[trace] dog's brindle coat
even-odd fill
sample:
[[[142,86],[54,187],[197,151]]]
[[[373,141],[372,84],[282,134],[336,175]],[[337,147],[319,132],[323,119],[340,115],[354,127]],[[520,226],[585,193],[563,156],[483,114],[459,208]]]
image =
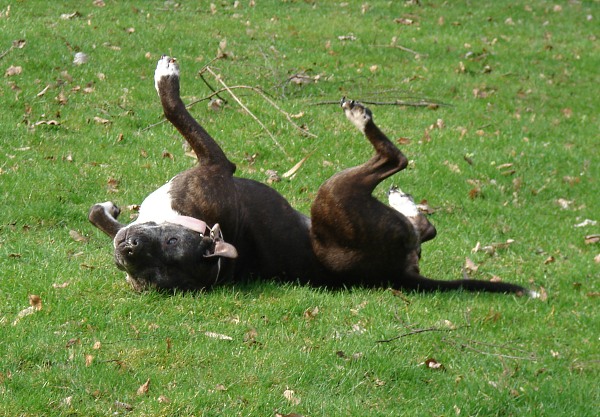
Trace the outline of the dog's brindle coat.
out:
[[[399,196],[404,206],[403,213],[380,202],[371,195],[374,189],[382,180],[407,167],[407,159],[374,123],[371,112],[359,103],[342,99],[341,106],[347,117],[367,138],[375,149],[375,155],[365,163],[336,174],[321,186],[311,208],[311,219],[292,208],[280,194],[264,184],[233,176],[236,168],[216,142],[187,111],[179,94],[179,69],[175,59],[164,56],[158,63],[155,75],[155,84],[166,117],[179,131],[191,146],[198,158],[198,165],[178,175],[147,198],[141,206],[138,219],[126,226],[118,222],[119,209],[111,202],[96,204],[90,209],[89,220],[113,239],[116,265],[127,272],[128,279],[136,290],[147,288],[192,290],[208,288],[221,281],[242,279],[255,275],[264,278],[276,278],[329,287],[353,286],[390,287],[424,291],[462,289],[476,291],[532,293],[514,284],[470,280],[440,281],[422,277],[419,272],[420,244],[435,237],[435,229],[407,197]]]

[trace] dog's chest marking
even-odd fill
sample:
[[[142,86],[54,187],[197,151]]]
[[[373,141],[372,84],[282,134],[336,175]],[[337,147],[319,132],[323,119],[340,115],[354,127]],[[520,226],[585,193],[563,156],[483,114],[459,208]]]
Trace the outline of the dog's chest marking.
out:
[[[181,215],[171,207],[172,199],[170,193],[172,184],[171,180],[146,197],[140,206],[139,215],[137,219],[131,224],[137,224],[150,222],[154,222],[160,224]]]

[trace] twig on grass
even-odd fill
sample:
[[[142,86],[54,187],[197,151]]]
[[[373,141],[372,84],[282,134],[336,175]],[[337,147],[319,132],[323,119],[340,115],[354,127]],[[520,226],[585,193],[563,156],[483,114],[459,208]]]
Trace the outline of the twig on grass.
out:
[[[260,95],[270,104],[276,109],[282,113],[291,124],[303,134],[317,139],[317,135],[311,133],[294,122],[291,115],[276,105],[260,88],[243,85],[237,85],[235,86],[230,86],[227,88],[223,88],[215,90],[211,87],[212,93],[202,98],[194,100],[184,107],[189,108],[201,102],[211,100],[214,96],[219,97],[219,94],[226,91],[228,92],[232,90],[241,89],[248,89]],[[166,122],[166,118],[161,120],[142,129],[141,132],[145,131]]]
[[[512,346],[504,345],[496,345],[477,341],[473,340],[461,341],[457,339],[443,338],[442,341],[450,344],[459,349],[466,349],[484,355],[495,356],[499,358],[512,359],[523,360],[538,361],[537,357],[533,353],[529,353],[529,356],[523,356],[509,355],[501,353],[491,352],[481,350],[474,347],[470,344],[477,344],[492,347],[509,349],[520,352],[527,353],[526,351]]]
[[[416,334],[428,332],[447,332],[457,330],[457,328],[445,328],[429,327],[431,328],[419,329],[415,329],[409,332],[393,337],[389,339],[379,340],[375,341],[378,343],[388,343],[398,339]]]
[[[370,105],[389,106],[395,106],[418,107],[429,107],[450,106],[450,104],[445,103],[441,102],[428,100],[424,99],[421,99],[417,101],[393,100],[395,101],[379,101],[357,100],[364,104]],[[339,104],[339,101],[322,101],[313,104],[317,105],[324,105]]]
[[[416,56],[427,56],[427,54],[420,53],[409,48],[396,44],[392,44],[390,45],[375,45],[376,47],[393,48],[401,50],[407,52],[411,53]]]
[[[275,137],[259,119],[245,106],[242,102],[231,90],[227,85],[209,66],[205,66],[207,72],[208,71],[225,89],[233,98],[253,119],[266,131],[273,141],[287,157],[288,155],[284,147],[279,143]]]

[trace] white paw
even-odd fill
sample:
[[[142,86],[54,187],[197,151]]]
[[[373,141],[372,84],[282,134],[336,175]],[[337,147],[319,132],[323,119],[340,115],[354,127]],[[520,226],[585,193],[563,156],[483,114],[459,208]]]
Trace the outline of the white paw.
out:
[[[97,204],[102,207],[105,213],[109,216],[116,219],[119,215],[120,214],[120,210],[113,202],[109,201],[102,203]]]
[[[155,83],[155,89],[159,92],[158,84],[160,80],[164,77],[173,76],[179,77],[179,67],[175,59],[165,55],[163,55],[158,62],[156,68],[154,77]]]
[[[419,211],[411,196],[402,192],[402,190],[396,187],[392,187],[388,193],[388,201],[390,206],[407,217],[415,217],[419,215]]]
[[[361,131],[364,133],[366,125],[372,118],[372,114],[370,110],[359,103],[353,100],[347,100],[344,96],[341,100],[340,104],[345,113],[346,117]]]

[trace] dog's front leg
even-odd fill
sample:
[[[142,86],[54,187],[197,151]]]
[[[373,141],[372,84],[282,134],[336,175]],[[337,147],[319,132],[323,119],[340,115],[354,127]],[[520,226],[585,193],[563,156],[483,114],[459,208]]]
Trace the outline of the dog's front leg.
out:
[[[189,113],[180,97],[179,72],[179,67],[175,59],[168,56],[162,56],[157,65],[155,72],[155,86],[161,101],[165,116],[177,129],[191,146],[195,153],[200,163],[204,165],[212,164],[228,171],[232,174],[235,172],[236,165],[230,162],[223,151],[217,143],[199,123]]]
[[[116,220],[120,213],[120,209],[112,202],[105,202],[103,203],[99,203],[92,206],[89,212],[88,218],[90,222],[113,239],[119,230],[125,226]]]

